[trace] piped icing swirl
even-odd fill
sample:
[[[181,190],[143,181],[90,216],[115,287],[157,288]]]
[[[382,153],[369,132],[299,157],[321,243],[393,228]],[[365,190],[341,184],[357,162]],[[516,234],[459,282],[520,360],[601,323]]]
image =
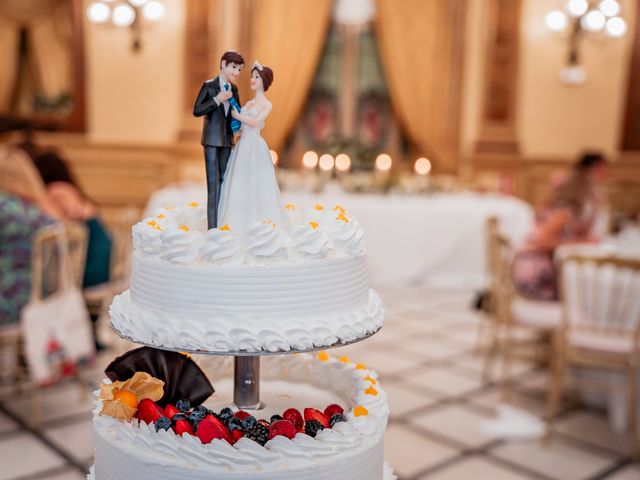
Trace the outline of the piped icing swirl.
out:
[[[201,258],[204,262],[220,266],[223,265],[240,265],[244,263],[245,259],[245,252],[241,240],[226,226],[209,230],[203,236],[203,242],[200,250]]]
[[[262,222],[255,222],[251,224],[247,233],[246,245],[247,251],[247,259],[250,264],[270,264],[280,260],[288,259],[288,236],[272,222],[267,220]]]
[[[320,228],[319,223],[312,221],[305,224],[296,226],[292,232],[292,238],[291,245],[293,250],[300,258],[307,259],[317,259],[326,257],[329,249],[329,244],[328,239]]]
[[[183,224],[178,226],[168,226],[161,234],[162,242],[160,256],[163,259],[172,263],[191,263],[199,258],[199,250],[202,243],[202,235],[199,231],[195,231]]]

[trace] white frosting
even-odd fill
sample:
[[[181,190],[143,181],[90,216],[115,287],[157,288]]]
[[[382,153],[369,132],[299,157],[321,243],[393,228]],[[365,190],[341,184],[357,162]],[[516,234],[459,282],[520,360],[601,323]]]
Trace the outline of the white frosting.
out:
[[[248,262],[252,264],[260,264],[267,265],[274,264],[279,260],[288,260],[288,238],[286,234],[274,224],[270,222],[254,222],[249,228],[246,241],[247,255]]]
[[[326,257],[329,249],[329,240],[319,227],[317,223],[309,222],[309,223],[296,226],[292,232],[292,248],[300,258],[307,259],[320,259]]]
[[[96,478],[100,480],[113,480],[127,478],[126,472],[136,472],[136,478],[143,480],[152,479],[171,480],[183,478],[217,480],[230,478],[264,480],[291,480],[295,479],[328,480],[339,478],[354,480],[383,480],[382,440],[389,412],[386,394],[377,383],[373,385],[378,395],[366,395],[361,381],[368,376],[375,378],[375,374],[368,370],[357,369],[355,364],[330,360],[324,363],[309,355],[266,358],[262,359],[262,376],[264,381],[279,379],[308,384],[323,388],[327,385],[345,400],[348,420],[320,432],[315,438],[299,433],[291,440],[281,436],[271,440],[263,447],[245,437],[232,446],[220,439],[204,445],[195,437],[187,435],[180,437],[169,431],[156,432],[154,428],[143,424],[129,423],[98,415],[102,404],[98,400],[94,415],[96,461],[95,466]],[[223,359],[212,372],[206,372],[213,378],[219,378],[222,373],[229,373],[232,359]],[[355,418],[352,412],[359,406],[366,408],[369,414]]]
[[[245,253],[241,242],[231,230],[211,229],[204,234],[204,242],[201,247],[200,251],[201,257],[203,262],[219,266],[228,265],[240,265],[244,263],[245,259]]]
[[[365,250],[362,230],[352,220],[346,221],[334,218],[326,224],[331,233],[332,243],[333,247],[339,252],[351,257],[358,257],[365,254]]]
[[[198,257],[200,245],[202,244],[202,233],[191,229],[185,225],[177,226],[168,226],[161,232],[162,243],[160,251],[160,258],[169,262],[182,264],[194,262]]]

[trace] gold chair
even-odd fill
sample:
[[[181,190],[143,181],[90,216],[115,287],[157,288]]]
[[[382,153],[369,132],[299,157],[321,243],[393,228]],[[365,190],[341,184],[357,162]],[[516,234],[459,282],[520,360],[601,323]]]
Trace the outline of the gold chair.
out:
[[[515,291],[512,280],[512,264],[514,251],[509,239],[500,232],[498,219],[494,217],[488,219],[486,230],[487,254],[490,277],[490,326],[489,343],[485,352],[485,362],[483,375],[486,381],[490,379],[493,366],[497,357],[501,357],[501,376],[500,380],[503,400],[507,400],[512,359],[522,359],[538,361],[547,361],[550,357],[549,338],[560,324],[561,316],[561,308],[558,302],[539,301],[523,297]]]
[[[562,260],[561,279],[561,293],[563,309],[563,321],[555,342],[552,380],[549,393],[547,411],[547,439],[552,432],[553,423],[558,411],[564,389],[566,376],[571,366],[627,371],[628,429],[631,440],[631,455],[638,457],[637,404],[637,389],[640,358],[640,260],[623,259],[614,257],[597,257],[585,255],[569,255]]]

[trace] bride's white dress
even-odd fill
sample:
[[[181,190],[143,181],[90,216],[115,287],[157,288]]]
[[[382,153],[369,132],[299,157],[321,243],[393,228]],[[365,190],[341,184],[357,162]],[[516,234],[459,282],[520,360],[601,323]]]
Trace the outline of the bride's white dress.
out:
[[[260,132],[264,125],[263,121],[260,125],[253,127],[243,124],[240,138],[232,152],[222,186],[221,197],[218,212],[219,226],[228,224],[232,231],[240,235],[245,235],[251,224],[257,221],[271,221],[279,228],[288,232],[292,229],[282,201],[269,149]],[[255,118],[258,113],[257,108],[253,106],[249,108],[242,108],[242,114]]]

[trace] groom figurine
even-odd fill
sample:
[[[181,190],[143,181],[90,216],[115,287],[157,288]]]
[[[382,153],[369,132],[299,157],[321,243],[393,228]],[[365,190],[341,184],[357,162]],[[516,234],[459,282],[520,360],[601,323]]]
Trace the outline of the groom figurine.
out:
[[[245,63],[244,58],[238,53],[234,51],[227,51],[221,57],[219,75],[214,79],[205,81],[201,88],[195,101],[193,112],[195,117],[204,116],[204,122],[201,140],[204,150],[208,194],[207,217],[209,229],[218,227],[218,207],[220,199],[221,186],[233,145],[233,137],[231,108],[230,101],[233,97],[239,106],[240,100],[237,87],[231,82],[237,79]]]

